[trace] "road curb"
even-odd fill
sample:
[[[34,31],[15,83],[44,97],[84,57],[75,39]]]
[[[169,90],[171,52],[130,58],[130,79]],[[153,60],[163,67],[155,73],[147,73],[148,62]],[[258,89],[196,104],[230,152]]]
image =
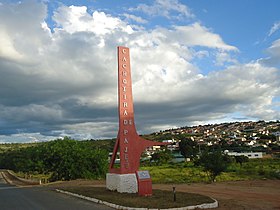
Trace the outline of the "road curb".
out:
[[[12,185],[12,183],[8,178],[2,171],[1,174],[3,178],[6,182],[7,183]]]
[[[16,176],[14,173],[9,170],[4,170],[6,171],[1,171],[1,174],[3,178],[6,182],[7,183],[11,185],[20,186],[25,186],[30,185],[34,186],[36,185],[40,185],[40,182],[21,178]]]
[[[189,210],[200,209],[204,209],[217,208],[218,206],[218,202],[217,200],[212,198],[214,201],[213,203],[207,203],[198,205],[182,207],[177,208],[161,209],[137,208],[121,206],[122,205],[118,205],[104,201],[98,199],[85,196],[70,192],[58,189],[55,189],[57,192],[69,195],[83,199],[108,206],[112,208],[126,210]]]

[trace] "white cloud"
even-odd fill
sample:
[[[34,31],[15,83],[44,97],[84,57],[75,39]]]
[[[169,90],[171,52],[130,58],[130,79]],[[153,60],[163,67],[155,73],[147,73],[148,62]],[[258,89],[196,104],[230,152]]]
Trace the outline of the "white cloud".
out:
[[[132,28],[124,23],[118,18],[113,17],[103,12],[94,11],[91,16],[87,11],[87,6],[73,6],[73,5],[69,7],[65,6],[59,7],[55,13],[53,18],[56,23],[60,27],[65,31],[71,33],[84,31],[82,32],[92,32],[97,35],[103,35],[113,33],[114,30],[119,30],[123,31],[127,33],[131,33],[133,32]]]
[[[197,51],[195,54],[196,57],[202,59],[200,58],[209,57],[209,52],[206,50],[199,50],[201,51]]]
[[[16,133],[18,134],[13,134],[8,136],[6,135],[0,135],[0,143],[8,143],[15,142],[16,139],[16,142],[33,143],[37,142],[48,141],[56,139],[56,137],[54,136],[46,136],[39,133]]]
[[[133,87],[137,125],[141,131],[146,132],[172,125],[185,125],[193,122],[223,119],[233,112],[242,111],[244,116],[253,117],[262,117],[268,116],[272,119],[279,117],[279,113],[273,109],[274,104],[273,99],[279,92],[279,76],[276,69],[265,66],[260,63],[238,64],[231,54],[238,52],[237,48],[224,42],[220,36],[201,24],[195,23],[188,25],[174,26],[168,29],[159,27],[146,30],[140,27],[136,28],[119,18],[103,12],[97,11],[89,13],[86,7],[62,6],[55,11],[53,19],[57,24],[51,31],[44,21],[46,17],[46,8],[45,4],[34,2],[30,4],[24,2],[20,4],[3,4],[0,8],[0,25],[5,27],[0,28],[0,64],[0,110],[1,127],[6,128],[6,133],[11,134],[17,129],[21,129],[26,133],[40,133],[50,137],[57,136],[70,135],[80,138],[93,138],[116,136],[117,128],[117,79],[116,46],[123,45],[130,47],[133,82]],[[194,58],[206,59],[216,56],[216,62],[220,65],[229,62],[232,66],[203,76],[199,73],[200,69],[192,62]],[[155,5],[164,10],[166,15],[170,15],[172,11],[176,11],[188,17],[193,16],[184,5],[180,5],[178,1],[173,1],[173,6],[166,1],[156,1]],[[278,56],[278,40],[271,46],[272,54]],[[8,10],[19,10],[20,14],[4,13]],[[29,17],[22,27],[21,19],[25,16]],[[136,16],[126,16],[137,21]],[[30,13],[30,9],[35,9],[35,13]],[[202,50],[195,47],[202,47]]]
[[[228,52],[221,50],[223,51],[218,51],[216,54],[216,59],[215,64],[218,66],[222,66],[226,63],[232,63],[236,64],[239,62],[236,59],[232,58],[232,57]]]
[[[274,41],[270,47],[269,47],[267,51],[269,52],[267,53],[270,53],[272,57],[277,58],[279,59],[280,57],[280,39],[279,39],[275,41]]]
[[[171,35],[173,35],[174,39],[184,42],[188,45],[193,46],[197,45],[199,46],[203,46],[211,48],[218,48],[222,50],[233,51],[239,51],[236,47],[225,44],[222,39],[218,34],[213,33],[208,29],[197,22],[193,24],[188,26],[176,26],[175,28],[175,32]]]
[[[280,29],[280,21],[276,22],[275,22],[273,26],[271,28],[268,34],[268,36],[270,36]]]
[[[47,13],[47,9],[46,5],[37,2],[33,0],[28,1],[8,4],[3,4],[0,8],[0,22],[1,26],[0,33],[0,56],[4,57],[8,59],[18,60],[22,62],[25,61],[33,61],[34,56],[37,57],[36,54],[38,54],[40,49],[37,47],[46,44],[49,40],[48,34],[41,30],[41,23],[43,20]],[[41,22],[38,22],[39,19]]]
[[[139,16],[137,16],[130,14],[125,13],[124,15],[123,13],[124,18],[125,16],[127,20],[130,20],[135,21],[135,22],[144,24],[148,22],[148,21]]]
[[[71,125],[67,125],[63,126],[65,128],[66,132],[62,135],[60,136],[64,136],[71,135],[73,138],[78,139],[91,139],[108,138],[112,138],[112,136],[116,136],[117,134],[116,132],[118,128],[118,126],[117,122],[86,122],[84,123],[80,123]],[[70,133],[66,133],[70,131],[72,132]]]
[[[272,66],[278,66],[276,65],[280,64],[280,39],[277,40],[272,43],[272,45],[265,51],[268,53],[269,57],[261,59],[260,58],[260,62],[261,62],[267,65]]]
[[[141,11],[151,16],[161,16],[165,17],[169,19],[173,18],[177,19],[182,17],[193,18],[194,16],[190,10],[186,5],[182,4],[177,0],[155,0],[152,5],[142,4],[139,5],[135,8],[131,8],[128,10],[133,11]],[[177,14],[173,14],[174,11]]]
[[[23,58],[23,55],[21,54],[14,48],[13,43],[13,42],[8,35],[8,34],[3,31],[1,31],[0,34],[0,46],[1,44],[0,52],[0,56],[3,57],[10,59],[12,59],[19,60]]]

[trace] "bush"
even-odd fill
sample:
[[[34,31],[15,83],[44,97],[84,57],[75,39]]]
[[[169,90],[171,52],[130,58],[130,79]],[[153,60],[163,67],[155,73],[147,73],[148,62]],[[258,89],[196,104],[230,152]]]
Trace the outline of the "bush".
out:
[[[215,181],[216,177],[226,170],[226,169],[230,163],[230,159],[231,160],[228,156],[223,154],[219,151],[214,151],[216,152],[204,152],[200,157],[200,158],[195,161],[195,164],[202,167],[205,172],[206,172],[208,176],[210,181],[213,182]]]
[[[22,171],[20,172],[47,174],[52,174],[50,179],[51,181],[62,180],[69,180],[81,178],[104,178],[108,168],[108,152],[104,150],[94,148],[90,141],[80,142],[65,137],[64,140],[57,140],[39,144],[34,146],[6,152],[1,155],[0,160],[0,164],[1,168],[10,169],[16,172]]]
[[[171,150],[164,149],[166,150],[161,150],[156,152],[152,154],[151,162],[154,162],[156,165],[165,164],[171,161],[172,159],[172,155],[170,151]]]
[[[235,158],[236,163],[239,163],[240,165],[241,167],[244,162],[248,162],[249,160],[250,159],[246,156],[243,155],[239,156],[234,156]]]

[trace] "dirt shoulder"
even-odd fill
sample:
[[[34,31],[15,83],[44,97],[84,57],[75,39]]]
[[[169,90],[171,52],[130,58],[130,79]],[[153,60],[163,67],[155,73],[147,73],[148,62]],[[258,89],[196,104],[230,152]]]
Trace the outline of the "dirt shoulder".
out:
[[[24,179],[17,177],[13,174],[7,170],[3,170],[2,172],[1,170],[1,175],[2,175],[6,182],[12,185],[23,186],[35,185],[39,185],[39,182],[37,181],[33,181]]]
[[[177,191],[187,192],[192,193],[196,193],[208,196],[218,200],[219,204],[218,210],[273,210],[280,209],[280,180],[256,180],[252,181],[246,181],[224,182],[209,184],[200,183],[192,184],[153,184],[153,189],[171,190],[174,185]],[[80,180],[73,181],[54,183],[48,186],[55,188],[63,187],[67,187],[84,186],[105,186],[105,180],[98,181]]]
[[[154,184],[153,187],[155,189],[171,189],[174,185],[178,191],[196,193],[209,196],[218,200],[219,204],[219,210],[258,210],[270,210],[280,209],[280,180],[255,180],[253,181],[245,181],[225,182],[209,184],[190,184],[170,185]]]

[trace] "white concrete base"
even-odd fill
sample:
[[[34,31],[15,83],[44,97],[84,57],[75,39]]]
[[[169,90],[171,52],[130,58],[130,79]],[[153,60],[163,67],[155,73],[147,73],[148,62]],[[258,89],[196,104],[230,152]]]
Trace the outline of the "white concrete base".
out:
[[[137,193],[138,191],[138,186],[137,181],[136,174],[121,174],[107,173],[106,176],[106,185],[107,189],[114,191],[116,190],[121,193]]]

